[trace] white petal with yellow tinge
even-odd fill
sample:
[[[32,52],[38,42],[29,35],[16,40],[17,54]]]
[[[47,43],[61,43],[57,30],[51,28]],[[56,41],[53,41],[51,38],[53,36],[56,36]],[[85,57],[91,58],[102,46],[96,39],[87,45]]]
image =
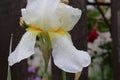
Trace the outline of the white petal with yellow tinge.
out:
[[[27,4],[26,8],[24,8],[21,10],[22,14],[22,16],[25,22],[29,25],[39,27],[43,30],[56,30],[60,28],[66,31],[70,31],[78,21],[80,18],[81,14],[81,10],[77,8],[73,8],[73,7],[60,2],[60,0],[28,0],[28,4]]]
[[[89,54],[87,52],[78,50],[74,47],[71,40],[67,36],[58,34],[55,39],[52,43],[52,46],[53,50],[52,54],[54,61],[55,65],[61,69],[67,72],[76,73],[82,70],[82,68],[88,66],[90,64],[91,60]]]

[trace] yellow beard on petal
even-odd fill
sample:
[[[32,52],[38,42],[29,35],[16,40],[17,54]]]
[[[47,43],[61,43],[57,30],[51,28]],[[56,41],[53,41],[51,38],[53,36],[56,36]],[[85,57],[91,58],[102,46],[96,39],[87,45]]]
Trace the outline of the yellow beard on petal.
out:
[[[70,38],[71,38],[70,34],[66,31],[62,29],[57,29],[59,30],[53,30],[47,31],[50,37],[51,41],[54,41],[55,37],[55,36],[59,35],[66,36]],[[34,34],[38,34],[42,32],[44,32],[44,30],[40,29],[42,28],[31,26],[33,27],[29,27],[25,29],[28,31],[34,32],[32,33]]]
[[[57,29],[59,30],[51,30],[46,32],[51,32],[61,34],[68,34],[68,32],[62,29]],[[45,31],[38,27],[29,27],[25,29],[28,31],[36,31],[40,32]]]
[[[61,29],[59,29],[53,32],[55,32],[61,34],[66,34],[67,32]]]
[[[30,31],[41,31],[43,30],[37,27],[29,27],[25,30]]]
[[[55,39],[56,41],[56,36],[60,35],[63,36],[68,36],[66,37],[71,38],[70,34],[66,31],[62,29],[57,29],[59,30],[53,31],[48,32],[50,36],[51,41],[54,42]]]
[[[41,34],[42,29],[41,29],[37,27],[30,27],[26,28],[26,30],[32,32],[34,36],[35,35],[37,34],[37,36],[40,32]]]

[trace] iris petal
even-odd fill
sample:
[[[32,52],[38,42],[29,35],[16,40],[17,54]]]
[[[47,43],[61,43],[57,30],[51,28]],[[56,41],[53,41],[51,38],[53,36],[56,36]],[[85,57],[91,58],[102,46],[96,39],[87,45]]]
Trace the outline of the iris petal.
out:
[[[21,10],[22,14],[22,16],[24,20],[28,25],[40,27],[43,30],[56,30],[60,28],[66,31],[70,31],[78,21],[80,18],[81,14],[81,10],[77,9],[79,8],[74,8],[70,6],[60,2],[60,0],[28,0],[28,4],[27,4],[26,8],[24,8]]]
[[[28,4],[27,4],[26,8],[21,9],[22,15],[23,18],[28,25],[35,26],[39,27],[44,30],[51,30],[51,29],[55,30],[59,28],[58,25],[59,27],[59,20],[57,15],[56,14],[56,10],[57,6],[60,1],[61,0],[28,0]]]
[[[82,13],[80,9],[76,8],[74,8],[71,6],[61,3],[60,3],[58,7],[57,12],[59,14],[56,14],[60,17],[60,21],[61,29],[68,31],[72,30],[75,25],[79,20],[81,16],[81,12]]]
[[[36,40],[36,36],[38,33],[31,31],[27,31],[22,37],[22,38],[15,50],[10,54],[8,58],[9,64],[10,65],[12,65],[19,62],[24,59],[27,58],[33,54],[34,54],[34,48]]]
[[[76,73],[82,70],[82,68],[88,66],[90,64],[91,60],[89,54],[87,52],[78,50],[74,47],[70,38],[68,38],[68,36],[57,34],[55,39],[54,42],[52,42],[53,51],[52,54],[54,61],[55,65],[61,69],[67,72]]]

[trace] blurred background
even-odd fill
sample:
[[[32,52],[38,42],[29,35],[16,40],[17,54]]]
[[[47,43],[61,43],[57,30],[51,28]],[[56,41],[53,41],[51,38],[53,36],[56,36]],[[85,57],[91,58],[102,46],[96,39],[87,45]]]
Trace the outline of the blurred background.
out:
[[[89,80],[114,80],[113,77],[113,61],[112,46],[111,29],[111,1],[109,0],[88,0],[87,12],[88,24],[88,34],[87,38],[88,44],[88,51],[90,54],[92,58],[92,62],[88,69],[88,74]]]
[[[80,8],[82,11],[82,15],[80,20],[76,25],[74,29],[70,32],[72,36],[73,42],[77,49],[89,51],[92,61],[89,67],[83,69],[81,76],[79,80],[120,80],[120,69],[119,71],[120,65],[120,15],[120,1],[118,0],[61,0],[64,2],[76,8]],[[20,27],[19,22],[20,16],[21,18],[21,13],[20,9],[26,6],[26,0],[1,0],[0,5],[0,56],[0,80],[51,80],[49,79],[42,79],[43,71],[45,66],[44,61],[42,54],[38,54],[40,53],[39,47],[36,42],[36,49],[35,47],[36,54],[32,56],[28,59],[24,60],[19,63],[18,63],[13,66],[8,70],[9,66],[8,65],[8,61],[7,61],[10,49],[9,46],[11,37],[11,33],[13,35],[12,46],[12,51],[14,50],[20,39],[25,31],[24,28]],[[59,69],[51,62],[49,65],[49,68],[46,76],[52,80],[62,80],[62,71]],[[67,76],[67,80],[74,80],[74,74],[67,73],[66,76]],[[52,61],[52,57],[51,60]]]

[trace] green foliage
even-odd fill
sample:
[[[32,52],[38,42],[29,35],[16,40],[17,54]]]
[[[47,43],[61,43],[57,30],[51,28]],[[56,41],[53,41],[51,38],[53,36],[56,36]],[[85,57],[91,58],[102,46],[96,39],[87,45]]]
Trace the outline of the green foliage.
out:
[[[94,75],[90,76],[89,75],[89,80],[113,80],[113,68],[112,53],[112,47],[111,42],[107,42],[109,43],[106,43],[102,45],[98,46],[103,50],[103,53],[102,54],[98,54],[96,53],[92,58],[92,63],[89,69],[92,69],[90,70],[95,71],[91,73]],[[97,74],[93,74],[94,72]]]
[[[113,65],[112,56],[113,58],[112,51],[112,44],[111,42],[107,42],[107,43],[100,45],[99,47],[101,50],[101,52],[99,52],[95,51],[94,54],[93,56],[92,54],[92,62],[89,68],[89,80],[113,80]],[[106,24],[103,18],[99,12],[97,11],[99,10],[93,9],[95,10],[91,9],[93,10],[89,10],[87,11],[88,23],[88,27],[89,33],[95,26],[101,34],[103,32],[108,32],[109,30],[109,28]],[[108,7],[103,7],[101,8],[104,13],[108,10]],[[108,19],[108,23],[110,23],[110,21],[112,20]]]
[[[109,43],[106,43],[100,46],[101,50],[102,49],[107,51],[103,52],[103,54],[99,56],[103,58],[103,60],[101,64],[103,69],[104,79],[105,80],[113,80],[113,66],[112,55],[113,57],[112,52],[112,46],[111,42],[107,42]]]
[[[92,28],[96,26],[98,21],[97,22],[97,17],[100,16],[99,12],[94,10],[88,10],[87,14],[88,20],[88,29],[89,31],[93,29]]]
[[[109,31],[109,28],[108,28],[103,20],[99,20],[101,21],[98,21],[97,26],[100,32],[105,32]]]
[[[97,27],[100,32],[105,32],[109,31],[109,29],[105,22],[104,21],[104,20],[101,15],[97,10],[89,10],[87,11],[88,23],[88,29],[89,31],[93,29],[93,27]],[[107,21],[110,23],[110,20]],[[106,10],[107,9],[103,10],[106,11]]]

